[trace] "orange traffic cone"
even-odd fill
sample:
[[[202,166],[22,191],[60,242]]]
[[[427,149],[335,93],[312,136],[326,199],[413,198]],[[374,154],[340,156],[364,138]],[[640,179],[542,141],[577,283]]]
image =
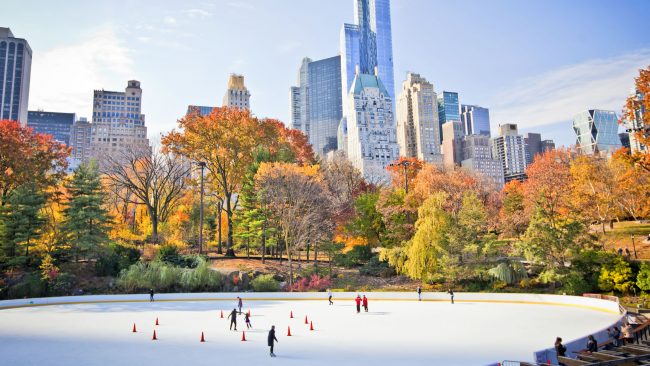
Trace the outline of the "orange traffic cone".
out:
[[[157,340],[156,332],[154,329],[152,340]]]
[[[307,317],[306,315],[305,318],[305,324],[309,324]]]
[[[200,342],[205,342],[204,333],[203,331],[201,334],[201,337]]]
[[[314,323],[310,322],[310,331],[313,331],[314,329],[313,324]]]
[[[159,325],[159,321],[157,317],[156,320],[155,325],[158,326]]]
[[[290,318],[293,319],[294,318],[293,315],[292,310],[290,313]]]
[[[291,333],[290,327],[289,325],[288,330],[287,336],[292,336]]]
[[[224,318],[223,311],[221,310],[220,318]]]
[[[246,341],[245,333],[246,332],[242,331],[242,337],[241,341]]]
[[[132,333],[133,331],[134,333],[137,332],[136,329],[136,325],[137,324],[133,323]]]

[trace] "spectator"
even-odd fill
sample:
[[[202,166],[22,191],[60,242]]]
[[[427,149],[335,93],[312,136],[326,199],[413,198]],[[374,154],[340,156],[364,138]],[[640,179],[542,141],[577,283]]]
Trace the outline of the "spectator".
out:
[[[629,259],[631,257],[631,253],[629,249],[630,248],[625,248],[626,257]]]
[[[629,323],[625,323],[622,328],[622,335],[625,341],[629,344],[630,344],[634,343],[634,339],[632,325]]]
[[[611,341],[611,345],[614,347],[618,347],[618,346],[622,345],[620,344],[621,332],[618,327],[613,327],[612,329],[608,328],[608,335]]]
[[[566,357],[566,348],[562,343],[562,339],[561,337],[557,337],[554,345],[557,357]],[[559,365],[563,366],[566,364],[561,363],[558,359]]]
[[[588,338],[587,347],[586,345],[587,351],[588,353],[597,352],[598,350],[598,346],[596,341],[593,335],[589,335]]]
[[[618,250],[618,255],[622,256],[623,254],[623,250],[624,249],[620,248]]]

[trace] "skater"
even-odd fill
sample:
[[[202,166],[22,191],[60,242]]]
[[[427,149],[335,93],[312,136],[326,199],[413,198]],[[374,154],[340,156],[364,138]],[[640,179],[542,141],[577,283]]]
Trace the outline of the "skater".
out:
[[[362,301],[365,312],[368,312],[368,300],[366,296],[364,294],[363,297]]]
[[[252,328],[252,326],[250,320],[250,315],[249,313],[245,313],[245,323],[247,327],[247,329]]]
[[[238,295],[237,300],[238,298],[238,304],[239,312],[241,315],[242,311],[241,310],[243,306],[243,302],[241,298]]]
[[[360,296],[358,294],[355,300],[356,304],[356,307],[357,313],[360,313],[360,308],[362,300]]]
[[[332,297],[332,293],[331,289],[326,290],[328,291],[328,297],[329,305],[333,305]]]
[[[230,329],[231,331],[234,324],[234,330],[237,331],[237,320],[236,322],[237,314],[237,309],[233,309],[233,310],[228,316],[228,318],[231,318],[230,327]]]
[[[447,293],[450,295],[451,300],[451,304],[454,304],[454,293],[452,289],[449,289]]]
[[[418,301],[421,301],[421,287],[419,286],[417,287]]]
[[[276,356],[273,351],[274,349],[274,342],[279,342],[276,337],[275,334],[275,327],[276,326],[272,325],[271,329],[268,334],[268,345],[270,348],[270,356],[272,357],[276,357]]]
[[[150,302],[153,302],[154,300],[154,290],[151,288],[149,292],[150,298]]]

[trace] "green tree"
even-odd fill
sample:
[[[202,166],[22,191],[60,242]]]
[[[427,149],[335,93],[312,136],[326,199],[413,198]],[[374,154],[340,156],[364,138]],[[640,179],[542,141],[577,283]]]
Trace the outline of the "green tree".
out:
[[[646,291],[650,291],[650,264],[646,262],[643,262],[640,267],[640,269],[637,275],[636,285],[643,291],[648,292]]]
[[[628,293],[634,285],[633,273],[629,263],[620,256],[616,256],[610,263],[602,267],[598,282],[599,288],[603,291],[617,291],[621,293]]]
[[[89,165],[81,165],[74,173],[71,179],[65,186],[68,191],[69,199],[64,210],[63,230],[76,260],[80,257],[88,258],[97,255],[103,245],[107,243],[110,218],[107,211],[104,207],[105,197],[97,168],[93,163]]]
[[[377,209],[377,205],[379,198],[379,193],[375,192],[370,192],[359,195],[354,202],[355,214],[354,219],[348,224],[347,231],[355,235],[363,237],[366,241],[367,245],[376,246],[380,244],[385,234],[386,230],[381,213]]]
[[[20,255],[19,249],[24,248],[24,256],[28,258],[30,255],[30,249],[35,243],[41,235],[46,221],[42,213],[44,207],[47,200],[44,192],[34,183],[25,183],[12,191],[7,200],[8,206],[4,206],[0,227],[0,239],[2,239],[3,244],[2,248],[3,256],[8,260]]]

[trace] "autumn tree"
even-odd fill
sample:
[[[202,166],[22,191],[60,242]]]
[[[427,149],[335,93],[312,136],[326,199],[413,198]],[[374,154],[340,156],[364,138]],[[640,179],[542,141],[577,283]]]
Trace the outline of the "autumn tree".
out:
[[[40,187],[52,186],[64,176],[67,165],[66,158],[69,154],[69,149],[62,144],[53,140],[51,135],[35,133],[31,128],[22,127],[17,121],[0,120],[0,206],[5,205],[9,196],[13,190],[26,183],[35,184]]]
[[[615,184],[614,175],[609,161],[602,157],[594,156],[581,155],[572,160],[570,171],[572,176],[573,206],[588,218],[594,221],[598,221],[601,225],[602,232],[605,233],[605,224],[612,221],[617,211],[616,203],[619,192]]]
[[[650,111],[650,65],[648,68],[639,70],[639,77],[635,78],[635,92],[627,98],[621,119],[619,123],[623,124],[631,136],[631,140],[636,140],[641,149],[632,153],[628,158],[631,163],[643,169],[647,172],[650,172],[650,114],[647,112]]]
[[[153,242],[159,242],[158,225],[166,221],[177,205],[187,186],[188,177],[191,167],[191,163],[172,153],[164,153],[156,151],[152,153],[130,149],[117,156],[108,157],[107,161],[102,170],[109,183],[118,187],[117,194],[121,194],[121,199],[128,203],[141,204],[146,207],[150,218],[152,231],[151,238]]]
[[[614,177],[614,182],[616,193],[616,204],[621,212],[634,220],[650,216],[650,173],[637,165],[632,164],[629,160],[625,152],[616,152],[610,162]]]
[[[407,187],[407,182],[410,186],[413,181],[423,167],[424,166],[424,162],[414,157],[400,157],[400,158],[386,167],[386,169],[390,175],[392,187],[399,188],[403,188]]]
[[[525,212],[523,186],[522,182],[518,180],[513,180],[505,185],[501,192],[502,205],[499,212],[499,229],[501,230],[502,234],[508,237],[520,237],[525,231],[529,222],[529,217]]]

